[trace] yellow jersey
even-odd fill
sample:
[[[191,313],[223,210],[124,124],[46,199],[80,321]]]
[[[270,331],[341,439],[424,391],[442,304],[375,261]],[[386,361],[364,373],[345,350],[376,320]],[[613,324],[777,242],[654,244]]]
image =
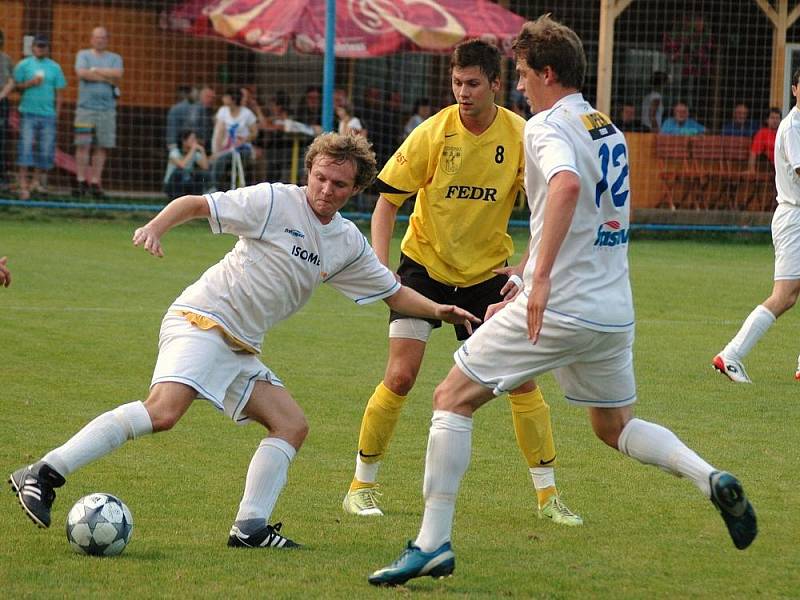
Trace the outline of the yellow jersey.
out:
[[[502,267],[513,252],[513,243],[507,232],[508,221],[524,179],[523,118],[500,106],[492,123],[480,136],[472,133],[461,123],[458,104],[444,109],[415,128],[380,172],[381,194],[397,207],[417,193],[416,203],[401,245],[402,252],[425,267],[430,277],[445,284],[460,288],[475,285],[493,277],[492,269]]]

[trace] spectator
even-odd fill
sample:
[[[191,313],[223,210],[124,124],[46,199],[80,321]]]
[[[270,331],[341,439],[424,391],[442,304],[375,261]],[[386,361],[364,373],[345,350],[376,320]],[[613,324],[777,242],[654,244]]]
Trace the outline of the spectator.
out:
[[[432,115],[432,106],[429,98],[418,98],[413,105],[413,113],[406,123],[403,131],[404,139],[419,125],[429,117]]]
[[[94,27],[91,36],[91,48],[81,50],[76,54],[75,70],[79,80],[79,91],[74,123],[75,133],[77,177],[77,189],[73,192],[79,196],[89,193],[96,198],[103,198],[102,175],[108,150],[116,146],[116,103],[120,94],[118,85],[123,75],[123,61],[120,55],[107,50],[109,36],[105,27]]]
[[[322,92],[320,86],[309,86],[306,91],[297,108],[295,119],[300,122],[312,127],[321,127],[321,114],[322,110],[321,101],[321,96]]]
[[[614,124],[624,133],[635,132],[648,132],[650,131],[641,121],[636,119],[636,110],[634,104],[627,103],[622,106],[619,117],[618,119],[614,120]]]
[[[758,131],[758,126],[756,122],[748,118],[749,114],[749,110],[747,105],[743,103],[737,103],[734,107],[732,114],[732,120],[724,124],[721,130],[721,135],[726,136],[732,136],[751,137]]]
[[[214,106],[216,95],[215,91],[210,85],[205,85],[200,88],[198,102],[195,108],[195,118],[190,121],[189,128],[194,130],[197,133],[198,139],[204,146],[208,153],[211,148],[214,126],[215,113]]]
[[[367,131],[362,124],[361,120],[355,116],[352,106],[348,101],[335,108],[336,114],[339,120],[339,127],[338,132],[343,135],[345,134],[352,133],[363,136],[367,136]]]
[[[651,83],[651,91],[643,98],[641,113],[641,122],[650,131],[657,134],[661,128],[664,110],[663,95],[663,90],[668,81],[668,76],[665,72],[657,71],[652,74]]]
[[[769,170],[774,171],[774,149],[776,140],[777,130],[782,118],[781,109],[774,107],[770,109],[765,126],[759,129],[754,136],[751,146],[748,167],[749,172],[755,172],[759,163],[764,166],[769,165]]]
[[[212,147],[211,179],[212,185],[224,190],[222,179],[228,166],[231,162],[233,152],[237,151],[243,159],[251,157],[252,149],[250,143],[257,136],[257,117],[250,109],[242,105],[243,94],[241,90],[232,88],[226,91],[222,98],[223,104],[216,113]]]
[[[167,167],[164,179],[164,190],[167,197],[171,200],[184,195],[201,195],[207,186],[209,162],[205,149],[193,130],[183,130],[180,134],[181,146],[170,149]]]
[[[0,29],[0,190],[7,190],[8,182],[4,179],[7,172],[7,162],[6,141],[8,137],[8,127],[9,105],[7,97],[10,92],[14,89],[14,80],[12,72],[13,64],[10,57],[6,53],[2,51],[4,46],[4,33]]]
[[[689,117],[689,109],[686,103],[682,102],[677,102],[673,108],[673,117],[670,118],[663,122],[660,132],[663,134],[674,135],[683,135],[690,136],[703,134],[705,131],[705,127]]]
[[[194,97],[194,90],[189,86],[185,85],[177,86],[176,93],[177,104],[172,105],[168,111],[166,119],[166,133],[165,137],[168,150],[179,148],[181,142],[180,133],[188,128],[188,124],[195,101]]]
[[[52,169],[54,163],[57,117],[61,107],[61,98],[59,90],[66,87],[66,82],[60,65],[48,57],[49,51],[49,41],[46,36],[38,35],[33,40],[32,55],[19,62],[14,69],[14,77],[16,88],[22,90],[19,108],[21,119],[21,128],[18,154],[19,176],[19,198],[25,200],[30,198],[30,190],[46,193],[46,172]],[[28,180],[28,170],[31,166],[35,169],[30,186]]]

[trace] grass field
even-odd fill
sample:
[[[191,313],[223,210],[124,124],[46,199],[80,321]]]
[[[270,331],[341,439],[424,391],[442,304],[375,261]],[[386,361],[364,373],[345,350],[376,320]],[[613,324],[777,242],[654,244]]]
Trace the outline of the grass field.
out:
[[[471,466],[461,490],[453,540],[457,558],[455,577],[443,581],[417,580],[396,591],[371,589],[365,575],[395,558],[419,527],[424,455],[433,389],[449,368],[456,344],[450,331],[436,332],[381,474],[387,518],[370,520],[344,516],[339,505],[352,475],[355,447],[363,405],[382,375],[386,351],[386,305],[359,307],[325,287],[300,313],[268,334],[263,359],[282,379],[306,412],[312,432],[294,463],[274,515],[289,536],[307,546],[298,552],[230,550],[224,545],[240,496],[247,464],[264,431],[255,425],[239,428],[200,401],[172,432],[139,440],[72,475],[56,501],[51,530],[35,530],[7,490],[0,505],[0,582],[6,597],[225,598],[378,598],[382,597],[525,598],[797,598],[800,594],[800,503],[798,499],[800,384],[792,380],[800,339],[800,311],[785,314],[746,361],[754,386],[734,386],[709,369],[709,361],[771,287],[772,249],[768,244],[633,240],[630,258],[637,312],[636,370],[639,387],[638,415],[668,426],[709,461],[740,476],[757,510],[761,533],[749,550],[736,551],[712,505],[691,484],[616,454],[593,437],[583,411],[565,404],[551,375],[540,380],[552,410],[559,456],[558,481],[567,504],[586,519],[583,528],[566,529],[536,519],[531,483],[514,441],[506,399],[498,399],[476,415]],[[2,477],[61,443],[92,417],[121,403],[145,397],[154,361],[160,316],[175,296],[231,247],[234,238],[214,236],[202,225],[185,225],[165,238],[166,258],[158,260],[129,245],[134,221],[1,219],[0,255],[9,255],[14,285],[0,291],[0,458]],[[71,553],[62,526],[72,501],[94,490],[117,494],[132,508],[135,524],[132,542],[119,559],[96,559]]]

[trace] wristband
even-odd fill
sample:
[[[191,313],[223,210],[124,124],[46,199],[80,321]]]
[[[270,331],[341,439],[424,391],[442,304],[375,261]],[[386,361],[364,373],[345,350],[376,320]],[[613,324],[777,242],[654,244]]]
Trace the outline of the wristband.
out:
[[[516,274],[513,274],[508,277],[508,281],[514,284],[517,288],[521,290],[524,289],[524,284],[522,279]]]

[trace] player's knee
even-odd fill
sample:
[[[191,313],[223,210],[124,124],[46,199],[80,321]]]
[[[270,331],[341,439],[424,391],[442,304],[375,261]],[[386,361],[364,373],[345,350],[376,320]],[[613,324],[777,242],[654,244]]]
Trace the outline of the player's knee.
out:
[[[433,397],[433,406],[434,410],[441,410],[460,413],[460,396],[456,394],[454,389],[447,379],[446,379],[436,387]]]
[[[404,368],[402,369],[388,369],[384,379],[384,385],[395,394],[399,396],[406,396],[410,392],[414,385],[416,380],[417,372],[411,369]]]
[[[167,407],[162,404],[150,404],[144,403],[151,420],[154,433],[170,430],[175,426],[180,419],[183,413],[176,411],[172,411]]]
[[[304,415],[297,415],[287,420],[275,425],[273,428],[269,429],[271,436],[280,438],[285,440],[297,449],[301,447],[305,440],[309,432],[309,425]]]

